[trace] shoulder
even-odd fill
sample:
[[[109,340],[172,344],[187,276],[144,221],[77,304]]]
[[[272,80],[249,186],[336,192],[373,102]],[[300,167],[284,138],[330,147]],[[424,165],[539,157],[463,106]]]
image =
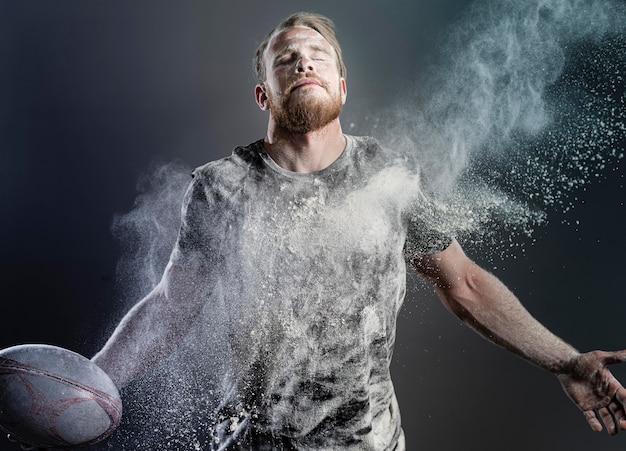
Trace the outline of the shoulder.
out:
[[[261,160],[259,154],[259,146],[262,146],[262,140],[258,140],[246,146],[240,146],[235,148],[230,156],[209,162],[196,168],[192,173],[193,179],[204,180],[213,180],[223,178],[230,178],[240,173],[245,173],[260,167]]]
[[[376,138],[368,136],[359,136],[345,134],[347,142],[347,147],[353,149],[355,156],[359,156],[362,157],[368,154],[377,153],[381,152],[383,150],[379,142]]]
[[[360,136],[346,135],[348,154],[347,158],[350,160],[350,165],[353,170],[365,176],[370,176],[391,170],[396,171],[412,172],[412,168],[408,163],[407,159],[402,157],[402,155],[390,148],[381,144],[377,139],[369,136]]]
[[[353,154],[354,158],[359,159],[373,160],[377,162],[386,162],[385,166],[392,164],[397,165],[406,160],[401,153],[396,151],[392,148],[381,144],[379,140],[370,136],[359,136],[349,135],[345,134],[346,138],[348,142],[348,146],[353,148]]]
[[[258,141],[249,145],[235,148],[230,156],[206,163],[192,170],[192,178],[185,193],[182,205],[183,217],[188,217],[192,223],[194,218],[204,218],[203,221],[212,216],[211,212],[218,210],[222,211],[225,204],[232,204],[238,196],[236,195],[247,183],[246,178],[251,177],[254,172],[259,173],[259,154],[257,146],[262,145],[262,141]]]
[[[216,192],[231,191],[243,185],[245,179],[257,175],[261,172],[263,167],[261,158],[259,154],[259,146],[262,146],[262,139],[245,146],[236,147],[230,156],[209,162],[196,168],[192,172],[192,178],[191,187],[198,190],[202,189],[208,192]]]

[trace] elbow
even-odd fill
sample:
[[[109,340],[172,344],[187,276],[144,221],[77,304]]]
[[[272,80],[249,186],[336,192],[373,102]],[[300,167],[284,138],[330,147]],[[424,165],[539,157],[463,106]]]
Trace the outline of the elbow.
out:
[[[465,322],[474,318],[476,311],[482,307],[483,300],[480,295],[480,277],[474,272],[467,272],[452,283],[446,286],[437,286],[436,291],[443,305],[452,313],[460,319]]]

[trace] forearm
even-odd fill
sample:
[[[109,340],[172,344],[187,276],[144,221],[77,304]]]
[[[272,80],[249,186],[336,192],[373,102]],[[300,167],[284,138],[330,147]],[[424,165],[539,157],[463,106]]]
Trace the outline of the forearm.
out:
[[[161,302],[158,301],[159,293],[151,293],[126,314],[104,346],[104,347],[91,359],[109,375],[119,389],[131,381],[139,377],[172,351],[177,342],[165,332],[166,321]]]
[[[458,243],[454,239],[448,248],[438,254],[417,256],[413,261],[416,270],[430,281],[444,304],[447,308],[489,340],[513,352],[532,363],[557,375],[567,394],[583,412],[590,426],[597,432],[603,429],[598,417],[602,420],[610,434],[616,434],[619,428],[626,430],[626,391],[605,366],[609,364],[626,361],[626,351],[609,353],[597,351],[582,354],[551,332],[536,320],[501,281],[468,259]]]
[[[205,297],[204,285],[196,283],[199,277],[195,272],[168,264],[162,279],[156,288],[126,314],[105,345],[92,359],[99,366],[107,373],[118,387],[122,387],[144,373],[173,352],[182,341],[190,327],[201,311]]]
[[[497,278],[472,263],[462,280],[455,285],[435,288],[446,306],[465,322],[489,340],[504,347],[536,365],[558,374],[570,360],[578,355],[578,351],[551,332],[532,316],[523,306],[511,291]]]

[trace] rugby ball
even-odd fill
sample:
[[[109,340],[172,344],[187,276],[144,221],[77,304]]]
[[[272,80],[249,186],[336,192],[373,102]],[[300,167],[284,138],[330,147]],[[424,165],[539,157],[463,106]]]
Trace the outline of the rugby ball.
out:
[[[121,398],[115,385],[104,371],[84,356],[60,347],[40,344],[17,345],[0,351],[0,427],[18,441],[45,448],[69,448],[83,446],[95,443],[110,435],[120,422],[122,411]]]

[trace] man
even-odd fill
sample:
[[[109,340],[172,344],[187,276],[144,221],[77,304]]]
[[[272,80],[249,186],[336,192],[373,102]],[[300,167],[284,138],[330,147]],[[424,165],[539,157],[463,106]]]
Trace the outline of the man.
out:
[[[270,114],[266,139],[235,150],[231,157],[197,168],[184,200],[182,226],[172,256],[159,285],[127,314],[95,360],[121,388],[170,355],[192,333],[197,347],[193,365],[206,366],[211,374],[199,380],[214,401],[206,414],[210,424],[212,449],[301,450],[404,450],[405,444],[389,369],[395,334],[395,320],[405,294],[405,261],[431,282],[445,306],[483,336],[554,374],[596,432],[606,428],[611,435],[626,427],[626,391],[605,366],[626,360],[626,351],[580,353],[538,324],[501,282],[467,258],[460,246],[440,225],[440,217],[431,202],[420,192],[418,172],[371,139],[348,136],[342,133],[339,115],[347,97],[346,72],[331,21],[323,16],[301,13],[284,20],[259,47],[255,58],[258,80],[254,96],[259,107]]]

